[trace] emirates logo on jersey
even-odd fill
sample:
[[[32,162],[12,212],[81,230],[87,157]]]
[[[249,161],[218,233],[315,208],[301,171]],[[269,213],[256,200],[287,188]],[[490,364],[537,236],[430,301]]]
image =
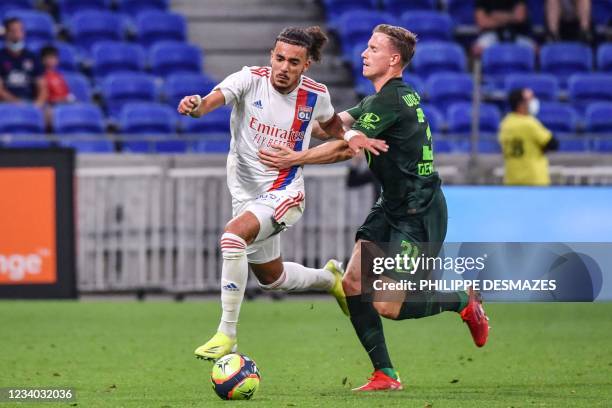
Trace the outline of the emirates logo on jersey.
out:
[[[302,121],[310,121],[311,119],[312,112],[313,108],[309,106],[299,106],[298,108],[297,115],[298,119]]]

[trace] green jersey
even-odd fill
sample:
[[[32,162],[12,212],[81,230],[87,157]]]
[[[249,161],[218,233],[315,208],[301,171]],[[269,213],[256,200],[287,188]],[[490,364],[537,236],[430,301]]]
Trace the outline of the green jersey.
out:
[[[400,78],[393,78],[386,83],[380,91],[363,99],[358,105],[347,111],[356,120],[352,128],[362,132],[371,138],[383,139],[388,145],[390,150],[377,156],[366,153],[369,167],[382,185],[381,204],[386,213],[392,216],[420,213],[428,206],[440,185],[440,179],[433,165],[432,137],[428,122],[420,106],[420,96]]]

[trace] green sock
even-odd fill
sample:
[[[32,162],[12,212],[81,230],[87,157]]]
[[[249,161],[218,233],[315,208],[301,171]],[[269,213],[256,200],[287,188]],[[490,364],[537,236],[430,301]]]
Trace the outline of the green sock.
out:
[[[381,368],[381,372],[382,371],[388,376],[396,380],[398,379],[398,376],[396,371],[392,368]]]
[[[400,310],[397,320],[414,319],[435,315],[447,311],[461,312],[467,305],[468,301],[468,296],[467,292],[461,291],[456,292],[410,292],[410,300],[404,302]]]
[[[370,302],[362,302],[360,294],[355,296],[347,296],[347,301],[350,314],[350,320],[361,343],[368,354],[375,370],[393,370],[386,346],[382,324],[380,317]]]

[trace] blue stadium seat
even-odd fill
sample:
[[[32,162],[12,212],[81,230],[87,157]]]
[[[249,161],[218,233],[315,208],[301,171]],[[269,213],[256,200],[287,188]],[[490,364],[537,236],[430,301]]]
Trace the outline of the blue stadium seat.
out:
[[[75,44],[87,53],[93,44],[100,41],[121,41],[124,37],[124,24],[122,18],[118,14],[108,11],[80,11],[75,13],[69,23],[71,35]]]
[[[537,98],[543,101],[554,101],[558,99],[559,87],[558,81],[555,76],[548,74],[537,74],[514,74],[508,75],[505,79],[505,89],[507,93],[514,89],[529,88],[533,90]]]
[[[159,41],[178,41],[182,42],[186,40],[186,24],[185,17],[179,14],[156,10],[148,10],[138,14],[136,18],[136,31],[139,43],[145,46],[148,46]]]
[[[554,102],[545,102],[541,104],[539,112],[537,116],[544,126],[554,133],[573,133],[576,131],[576,127],[578,120],[578,115],[575,109],[567,104],[565,104]]]
[[[501,147],[495,135],[488,135],[484,137],[481,137],[478,143],[478,150],[480,153],[491,154],[496,154],[501,153]]]
[[[323,0],[323,5],[325,9],[328,25],[331,29],[336,30],[340,16],[348,10],[354,11],[357,10],[365,10],[372,11],[374,7],[371,0]]]
[[[348,59],[348,62],[350,62],[352,70],[354,76],[361,76],[362,74],[363,60],[361,55],[367,47],[367,43],[360,43],[353,46],[352,50]]]
[[[473,86],[473,81],[469,74],[463,73],[438,73],[430,76],[426,83],[428,98],[429,102],[442,110],[446,110],[451,104],[459,102],[469,102],[472,100]]]
[[[203,55],[197,47],[189,44],[178,42],[163,41],[153,44],[149,51],[149,61],[153,74],[165,77],[170,74],[177,73],[183,73],[187,72],[198,73],[202,73],[202,61]]]
[[[5,10],[19,9],[28,10],[26,9],[31,9],[35,6],[37,1],[35,0],[10,0],[8,1],[4,0],[1,7],[7,9]]]
[[[427,78],[430,74],[442,72],[466,72],[466,56],[464,51],[458,44],[443,42],[431,42],[418,45],[412,63],[413,68],[416,73],[423,78]]]
[[[97,105],[86,103],[81,103],[77,104],[58,105],[53,111],[53,117],[54,131],[58,138],[61,146],[74,148],[81,153],[108,153],[114,151],[114,146],[112,142],[103,136],[105,132],[105,126],[103,113]]]
[[[596,133],[605,133],[612,134],[612,103],[608,102],[598,102],[591,104],[587,107],[585,115],[585,128],[587,132]]]
[[[528,8],[528,15],[531,23],[535,25],[545,25],[545,1],[539,0],[527,0]]]
[[[82,74],[77,72],[72,73],[64,73],[64,77],[66,81],[71,94],[75,97],[76,101],[83,102],[91,102],[92,98],[92,91],[91,86],[88,79]]]
[[[472,112],[472,107],[470,103],[461,102],[451,105],[448,109],[447,114],[448,132],[452,134],[469,134],[471,130]],[[480,105],[479,129],[481,133],[489,134],[496,133],[501,119],[500,111],[495,105],[484,103]]]
[[[612,19],[612,1],[608,0],[592,0],[591,13],[592,19],[594,24],[599,25],[605,25],[609,24]]]
[[[430,126],[430,130],[435,133],[441,132],[445,126],[445,121],[443,113],[436,107],[430,104],[421,103],[420,105]]]
[[[63,42],[55,42],[53,45],[58,49],[59,57],[59,67],[61,71],[68,72],[75,72],[79,70],[79,61],[77,52],[75,48],[71,45],[67,43]]]
[[[224,133],[228,135],[227,137],[229,140],[231,108],[227,107],[221,107],[197,119],[191,118],[192,117],[181,116],[180,121],[180,128],[182,133],[191,134],[216,133]]]
[[[447,5],[449,14],[451,15],[457,24],[466,25],[475,25],[474,17],[475,11],[475,0],[447,0]]]
[[[93,10],[98,10],[105,11],[111,10],[112,0],[56,0],[57,5],[59,9],[62,19],[70,18],[75,13],[80,11]]]
[[[139,45],[114,41],[103,41],[93,44],[91,50],[93,65],[93,73],[95,77],[101,78],[111,73],[126,72],[139,72],[144,70],[145,64],[145,50]]]
[[[216,84],[214,80],[203,74],[186,73],[182,74],[171,74],[166,78],[164,86],[164,94],[166,102],[172,107],[176,108],[183,97],[189,95],[196,95],[194,94],[204,95],[208,94]]]
[[[535,61],[535,54],[531,47],[507,43],[505,44],[495,44],[485,49],[482,58],[482,68],[485,79],[493,82],[496,87],[501,87],[503,79],[507,74],[522,73],[528,73],[534,71]]]
[[[597,51],[597,67],[599,71],[603,71],[612,72],[612,43],[605,43],[600,45]]]
[[[17,135],[7,140],[5,139],[3,144],[7,147],[20,147],[24,148],[29,147],[35,148],[40,147],[47,147],[51,145],[50,141],[44,135],[44,119],[42,111],[33,105],[17,104],[8,104],[2,104],[0,111],[0,134],[7,135]]]
[[[585,137],[565,134],[567,135],[560,134],[558,139],[559,143],[558,152],[585,152],[590,150],[590,145],[589,140],[584,138]]]
[[[156,152],[160,153],[181,152],[186,151],[187,145],[185,141],[178,138],[176,132],[176,128],[177,116],[175,110],[166,105],[157,103],[147,102],[141,103],[131,103],[124,106],[121,111],[119,125],[120,132],[125,135],[123,146],[123,151],[134,152]],[[153,140],[130,140],[130,135],[135,136],[149,137]]]
[[[587,105],[593,102],[612,102],[612,74],[577,74],[570,77],[568,87],[569,98],[571,102],[578,111],[583,112]]]
[[[355,84],[355,90],[359,97],[363,98],[364,97],[376,93],[375,89],[371,82],[366,78],[361,75],[354,76]]]
[[[159,10],[164,11],[168,10],[169,6],[169,0],[117,0],[118,8],[120,12],[128,14],[132,16],[136,16],[137,14],[146,10]]]
[[[22,22],[26,33],[27,42],[39,41],[37,42],[52,42],[55,38],[55,28],[53,20],[49,14],[43,12],[32,10],[10,10],[4,14],[4,19],[15,17],[19,18]]]
[[[373,28],[377,25],[383,23],[397,25],[396,19],[389,13],[377,11],[354,10],[344,12],[337,21],[337,29],[342,41],[342,48],[346,53],[351,52],[356,44],[367,42],[371,36]]]
[[[383,10],[388,12],[394,15],[401,15],[407,11],[432,11],[436,10],[437,0],[412,0],[408,1],[404,0],[382,0],[382,6]]]
[[[422,79],[417,75],[407,71],[409,70],[404,70],[402,80],[413,87],[413,89],[422,97],[425,95],[425,85]]]
[[[599,138],[595,140],[594,139],[593,148],[594,150],[601,153],[611,153],[612,151],[612,140],[611,140],[607,138]]]
[[[451,41],[453,36],[453,22],[451,18],[448,14],[434,11],[409,11],[401,15],[400,25],[417,34],[418,38],[420,42],[431,41]]]
[[[154,78],[149,75],[140,73],[121,73],[117,74],[110,74],[103,80],[101,88],[108,114],[114,118],[116,118],[124,105],[128,103],[137,102],[152,102],[156,100],[156,88]]]
[[[218,135],[204,135],[196,140],[192,145],[192,151],[200,153],[215,153],[220,154],[229,152],[230,146],[230,138],[225,135]]]
[[[555,43],[545,45],[541,48],[540,55],[540,66],[542,72],[555,75],[560,81],[560,86],[565,87],[568,79],[572,74],[589,72],[592,68],[593,62],[593,57],[591,49],[585,45],[577,43]]]

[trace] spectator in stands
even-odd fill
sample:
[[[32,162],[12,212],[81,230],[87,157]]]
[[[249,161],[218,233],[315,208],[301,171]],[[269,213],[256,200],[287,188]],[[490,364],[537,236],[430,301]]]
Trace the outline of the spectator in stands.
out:
[[[44,46],[40,52],[40,56],[44,69],[43,79],[47,92],[47,103],[45,106],[45,116],[46,124],[48,129],[52,129],[52,108],[54,104],[72,102],[75,98],[70,92],[68,85],[62,73],[58,70],[59,62],[59,54],[57,48],[53,46]]]
[[[502,121],[500,125],[499,138],[505,162],[504,184],[511,185],[531,185],[544,186],[550,184],[550,179],[546,152],[557,150],[559,145],[558,140],[542,124],[535,116],[539,109],[539,103],[531,89],[524,88],[512,90],[509,95],[509,102],[511,110]]]
[[[42,67],[36,55],[25,47],[25,32],[22,22],[17,18],[10,18],[4,21],[5,37],[5,47],[0,50],[0,100],[6,102],[10,102],[33,101],[37,106],[42,107],[47,99],[47,92],[42,75]]]
[[[591,0],[547,0],[546,5],[547,39],[550,41],[582,41],[590,44],[593,39],[591,29]]]
[[[475,20],[480,33],[472,49],[474,56],[479,57],[486,48],[498,42],[510,42],[527,45],[535,49],[536,42],[530,37],[530,26],[528,18],[528,10],[525,0],[476,0],[475,9]]]

